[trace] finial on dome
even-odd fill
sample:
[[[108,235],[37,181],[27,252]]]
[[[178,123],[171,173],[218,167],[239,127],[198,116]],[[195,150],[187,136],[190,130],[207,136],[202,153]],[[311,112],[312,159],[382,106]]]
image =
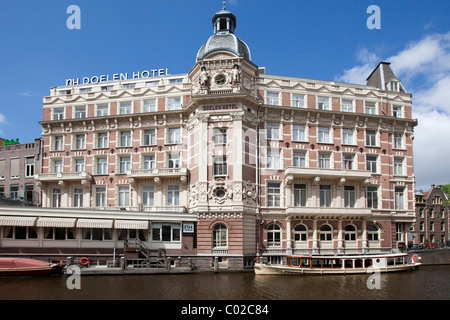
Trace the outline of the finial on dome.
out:
[[[224,1],[222,2],[223,6],[223,10],[226,10],[226,2]]]

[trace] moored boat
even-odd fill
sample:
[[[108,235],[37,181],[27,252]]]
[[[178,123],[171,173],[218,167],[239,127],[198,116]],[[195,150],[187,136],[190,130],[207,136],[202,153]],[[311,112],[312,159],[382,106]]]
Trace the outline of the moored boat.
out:
[[[408,254],[404,253],[398,254],[369,255],[323,256],[302,256],[286,255],[283,260],[283,264],[273,264],[255,263],[254,270],[255,274],[260,275],[293,274],[317,274],[321,275],[332,274],[359,274],[379,272],[389,272],[408,271],[417,269],[422,264],[416,261],[418,257],[414,256],[408,259]]]
[[[22,277],[45,276],[49,276],[61,274],[62,270],[62,265],[58,264],[51,263],[45,262],[38,260],[22,258],[0,258],[0,277]]]

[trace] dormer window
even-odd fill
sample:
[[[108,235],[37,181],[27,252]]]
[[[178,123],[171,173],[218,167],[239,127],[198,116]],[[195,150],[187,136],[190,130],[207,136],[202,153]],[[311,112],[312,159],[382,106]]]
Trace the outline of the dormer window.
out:
[[[389,91],[399,92],[400,91],[399,89],[400,85],[399,87],[399,82],[395,81],[391,81],[386,84],[386,89]]]

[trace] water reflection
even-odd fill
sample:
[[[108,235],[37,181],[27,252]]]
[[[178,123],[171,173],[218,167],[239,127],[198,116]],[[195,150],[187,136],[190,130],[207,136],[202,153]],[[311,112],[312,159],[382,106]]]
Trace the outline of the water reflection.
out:
[[[380,289],[368,289],[367,281],[371,275],[346,275],[308,276],[292,275],[270,276],[256,276],[252,273],[234,273],[170,275],[122,276],[85,276],[81,278],[81,290],[69,290],[66,285],[67,277],[22,279],[0,279],[0,300],[39,299],[65,300],[80,299],[87,300],[94,299],[137,300],[141,299],[152,300],[266,300],[330,300],[403,299],[407,300],[420,299],[450,299],[450,266],[427,266],[415,272],[409,272],[382,274],[378,277]]]

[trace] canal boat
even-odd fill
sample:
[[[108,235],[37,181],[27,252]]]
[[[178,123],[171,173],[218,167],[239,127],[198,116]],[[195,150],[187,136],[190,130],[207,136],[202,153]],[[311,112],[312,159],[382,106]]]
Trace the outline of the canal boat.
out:
[[[43,276],[47,276],[58,275],[62,273],[63,266],[60,264],[56,264],[45,262],[38,260],[23,258],[0,258],[0,277],[26,277]]]
[[[336,255],[324,256],[320,256],[308,255],[304,256],[286,255],[283,260],[283,264],[273,264],[255,263],[254,270],[255,274],[260,275],[293,274],[312,274],[325,275],[330,274],[334,275],[343,274],[359,274],[379,272],[389,272],[408,271],[417,269],[422,264],[417,261],[417,256],[413,256],[409,259],[407,253],[401,253],[397,254],[369,255],[350,255],[340,256]]]

